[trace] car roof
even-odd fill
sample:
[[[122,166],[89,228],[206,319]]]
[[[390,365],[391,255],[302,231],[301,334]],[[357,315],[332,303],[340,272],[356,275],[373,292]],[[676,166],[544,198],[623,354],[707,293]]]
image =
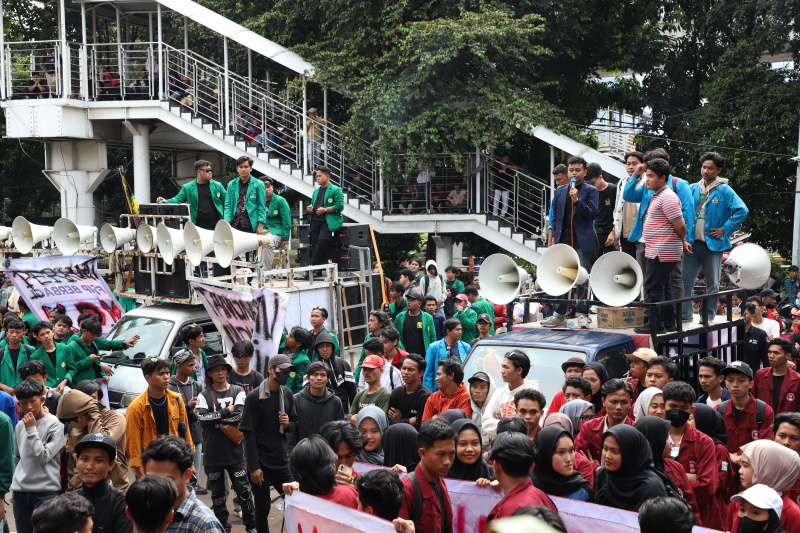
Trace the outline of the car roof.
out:
[[[128,316],[138,316],[163,319],[179,323],[188,320],[201,320],[208,319],[209,316],[203,305],[165,304],[158,305],[142,306],[125,314]]]
[[[492,336],[487,339],[482,340],[477,344],[534,345],[544,347],[579,346],[592,351],[598,350],[606,347],[630,342],[632,340],[629,335],[591,330],[569,329],[549,329],[532,327],[512,331]]]

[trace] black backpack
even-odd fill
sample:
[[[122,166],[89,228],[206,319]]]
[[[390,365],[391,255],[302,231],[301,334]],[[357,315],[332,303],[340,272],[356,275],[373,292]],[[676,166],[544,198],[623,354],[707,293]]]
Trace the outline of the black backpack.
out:
[[[756,417],[757,427],[760,429],[764,422],[765,416],[765,408],[766,404],[764,401],[756,399]],[[725,401],[721,402],[718,408],[718,412],[723,415],[727,407],[730,400]]]

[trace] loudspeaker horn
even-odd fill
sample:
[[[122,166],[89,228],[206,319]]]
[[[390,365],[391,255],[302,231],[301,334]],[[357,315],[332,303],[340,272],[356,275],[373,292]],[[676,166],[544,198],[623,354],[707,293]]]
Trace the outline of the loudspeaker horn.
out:
[[[746,243],[733,247],[722,267],[734,284],[743,289],[755,289],[763,287],[766,283],[769,277],[771,269],[771,261],[766,251],[758,245],[751,243]]]
[[[153,251],[157,243],[155,238],[156,228],[145,223],[140,223],[136,231],[136,243],[141,252],[147,253]]]
[[[509,256],[502,254],[493,254],[485,259],[481,265],[480,271],[481,279],[481,287],[486,298],[494,304],[503,305],[514,300],[528,279],[528,275],[526,271],[518,266]]]
[[[176,255],[180,254],[184,249],[184,235],[182,229],[176,229],[167,227],[162,221],[157,227],[157,241],[159,250],[166,264],[171,265]]]
[[[20,253],[25,254],[29,253],[34,247],[37,244],[52,237],[53,227],[33,224],[28,221],[22,216],[17,216],[12,223],[12,232],[14,245]]]
[[[636,299],[640,294],[643,278],[643,274],[640,266],[632,256],[623,252],[615,251],[603,255],[593,264],[591,275],[592,282],[591,287],[594,294],[600,301],[609,306],[614,307],[624,306]]]
[[[6,240],[11,236],[12,232],[11,228],[9,227],[4,226],[0,226],[0,242]]]
[[[579,256],[573,248],[565,244],[557,244],[547,249],[542,255],[537,266],[537,280],[543,291],[552,296],[559,296],[565,294],[576,285],[585,283],[588,279],[588,273],[580,264]]]
[[[226,220],[221,220],[215,225],[213,244],[214,253],[221,267],[225,268],[229,267],[234,257],[268,244],[270,238],[269,234],[260,235],[243,232],[232,228]]]
[[[107,223],[104,223],[100,230],[100,242],[103,249],[108,253],[112,253],[118,248],[127,243],[135,241],[136,237],[136,230],[133,228],[122,228],[114,227]]]
[[[93,226],[83,225],[78,225],[66,218],[60,218],[56,222],[53,228],[53,238],[56,248],[64,255],[73,255],[81,249],[82,243],[95,240],[97,228]],[[92,242],[92,248],[94,248],[94,242]]]
[[[191,222],[187,222],[184,227],[184,232],[183,236],[187,258],[193,266],[197,266],[201,264],[202,260],[214,250],[214,231],[200,228]]]

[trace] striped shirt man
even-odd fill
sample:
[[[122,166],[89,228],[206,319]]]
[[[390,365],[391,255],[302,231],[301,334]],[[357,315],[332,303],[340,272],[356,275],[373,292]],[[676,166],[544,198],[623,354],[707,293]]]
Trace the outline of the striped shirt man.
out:
[[[682,205],[677,195],[665,185],[653,194],[646,215],[643,232],[645,238],[646,248],[645,257],[651,259],[657,259],[661,262],[676,262],[681,260],[683,248],[683,240],[674,229],[673,222],[678,219],[682,219]]]

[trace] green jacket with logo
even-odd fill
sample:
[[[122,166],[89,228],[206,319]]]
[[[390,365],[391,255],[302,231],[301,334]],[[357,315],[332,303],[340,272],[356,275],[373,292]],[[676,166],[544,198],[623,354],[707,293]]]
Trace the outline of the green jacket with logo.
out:
[[[98,337],[93,344],[87,346],[82,340],[80,335],[75,334],[69,344],[71,349],[76,370],[70,386],[74,387],[83,380],[92,380],[98,377],[95,371],[95,367],[99,368],[99,364],[92,361],[89,355],[94,354],[99,355],[100,351],[107,350],[123,350],[125,347],[123,341],[111,341]],[[104,375],[101,371],[99,375]]]
[[[263,182],[251,176],[248,185],[245,201],[245,207],[252,227],[252,231],[255,232],[259,222],[266,221],[265,188]],[[229,222],[232,222],[236,214],[241,180],[238,176],[228,184],[224,213],[224,219]]]
[[[190,215],[193,223],[197,223],[198,206],[199,205],[197,179],[183,185],[177,195],[165,201],[168,203],[188,203],[190,207]],[[225,205],[226,199],[226,189],[221,183],[215,180],[209,180],[209,186],[214,206],[219,214],[220,219],[224,218]]]
[[[274,235],[280,235],[282,241],[289,241],[291,230],[291,215],[289,206],[286,200],[277,194],[273,194],[266,209],[266,218],[263,222],[265,227],[269,229],[269,232]]]
[[[428,312],[421,311],[422,319],[423,334],[422,334],[425,350],[427,351],[429,345],[437,340],[433,317]],[[394,326],[398,331],[400,335],[400,342],[403,343],[403,329],[404,321],[409,311],[406,309],[397,316],[394,321]],[[418,354],[420,355],[424,357],[424,354]]]
[[[330,231],[336,231],[340,229],[343,223],[343,217],[342,213],[344,206],[343,190],[332,183],[328,184],[323,201],[323,207],[327,208],[332,207],[332,212],[326,214],[326,219],[328,227]],[[316,203],[316,199],[321,188],[319,187],[313,191],[311,202],[312,212]]]
[[[62,343],[63,344],[56,344],[56,363],[55,368],[43,345],[39,348],[30,356],[30,360],[41,360],[45,365],[48,377],[45,384],[48,388],[57,387],[65,378],[69,385],[72,381],[76,371],[72,348]]]
[[[20,350],[17,362],[16,369],[12,362],[11,356],[8,352],[8,346],[0,347],[0,352],[2,352],[2,358],[0,361],[0,383],[12,388],[14,388],[20,383],[18,368],[29,361],[35,350],[36,349],[25,344],[21,344]]]

